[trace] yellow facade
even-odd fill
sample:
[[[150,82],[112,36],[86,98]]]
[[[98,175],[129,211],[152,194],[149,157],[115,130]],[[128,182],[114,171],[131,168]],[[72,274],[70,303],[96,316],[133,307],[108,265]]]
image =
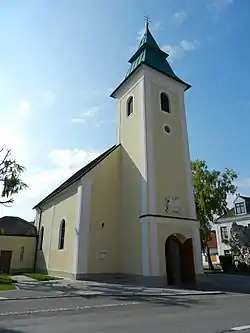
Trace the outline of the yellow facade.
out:
[[[61,276],[80,278],[87,276],[107,274],[127,274],[135,276],[154,277],[166,276],[166,242],[169,237],[175,237],[181,252],[186,248],[196,275],[202,273],[199,227],[196,216],[193,192],[184,101],[184,93],[187,86],[180,79],[176,80],[142,63],[113,93],[118,102],[119,115],[117,144],[73,176],[74,181],[60,189],[55,190],[55,194],[42,201],[37,207],[36,227],[44,227],[43,250],[38,251],[37,269]],[[66,220],[65,244],[64,249],[58,250],[61,220]],[[170,113],[162,112],[160,104],[160,95],[163,91],[169,97]],[[178,210],[171,212],[165,202],[178,197]],[[192,271],[182,268],[186,279],[190,279]],[[132,99],[132,112],[128,114],[128,101]],[[171,133],[164,131],[164,125],[169,126]],[[40,209],[43,211],[39,220]]]
[[[91,222],[89,232],[89,240],[87,264],[87,270],[88,274],[98,274],[117,273],[120,271],[121,267],[119,258],[121,257],[120,238],[120,230],[119,226],[120,216],[120,152],[120,147],[87,174],[86,179],[91,181]]]
[[[75,247],[71,245],[74,244],[76,235],[75,228],[75,224],[77,204],[77,188],[75,184],[59,195],[52,201],[48,204],[42,207],[42,214],[40,228],[44,226],[43,250],[38,250],[37,257],[37,263],[36,268],[40,271],[46,271],[52,274],[64,276],[71,276],[74,272],[74,265]],[[66,222],[65,245],[63,250],[58,249],[59,235],[60,223],[64,218]],[[39,218],[36,218],[36,226],[38,226]]]
[[[141,229],[138,218],[140,214],[142,202],[141,191],[142,183],[145,183],[143,166],[141,159],[141,113],[140,111],[142,106],[141,93],[144,84],[142,79],[139,79],[122,97],[119,101],[120,125],[119,134],[119,143],[121,143],[121,206],[120,233],[121,250],[121,254],[120,258],[121,262],[121,273],[132,274],[141,274]],[[132,95],[134,102],[133,112],[128,118],[126,111],[127,101]]]
[[[156,193],[156,212],[159,214],[165,214],[165,205],[164,198],[171,196],[177,196],[181,198],[181,215],[183,216],[190,217],[189,205],[186,178],[186,170],[183,140],[182,121],[182,115],[180,111],[180,102],[178,92],[178,90],[172,91],[167,90],[166,86],[164,87],[154,82],[150,82],[152,103],[152,109],[154,112],[152,119],[152,128],[153,146],[158,148],[154,150],[155,179]],[[167,113],[160,110],[160,92],[167,92],[170,100],[171,113]],[[165,124],[170,126],[172,132],[169,135],[165,133],[163,127]]]
[[[12,252],[11,254],[10,269],[10,274],[15,273],[28,272],[32,272],[34,267],[34,263],[36,248],[36,237],[24,236],[12,236],[0,235],[0,255],[2,251],[8,251]]]

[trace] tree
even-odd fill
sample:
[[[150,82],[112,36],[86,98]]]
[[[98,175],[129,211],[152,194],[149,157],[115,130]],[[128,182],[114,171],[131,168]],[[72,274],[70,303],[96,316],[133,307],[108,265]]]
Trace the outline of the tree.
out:
[[[228,211],[227,204],[227,196],[236,192],[237,188],[234,184],[234,182],[237,178],[237,173],[233,170],[227,169],[223,172],[216,170],[209,170],[205,160],[196,160],[191,162],[191,165],[193,177],[194,194],[196,206],[197,218],[200,222],[201,227],[200,228],[201,241],[202,251],[207,254],[209,267],[212,271],[214,269],[212,263],[208,246],[209,239],[210,241],[212,224],[215,218],[224,214]]]
[[[24,189],[28,187],[20,178],[21,174],[25,171],[24,167],[17,163],[15,159],[11,157],[11,149],[4,151],[4,149],[0,149],[0,183],[1,187],[0,198],[0,204],[7,206],[14,202],[13,195]]]
[[[248,267],[250,264],[250,227],[241,225],[234,222],[230,230],[230,234],[229,245],[230,245],[232,254],[237,258],[239,262],[246,264]]]

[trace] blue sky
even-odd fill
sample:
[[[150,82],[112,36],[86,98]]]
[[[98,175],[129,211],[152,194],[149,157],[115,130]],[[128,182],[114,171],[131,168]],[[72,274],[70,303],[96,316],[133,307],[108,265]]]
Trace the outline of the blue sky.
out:
[[[191,84],[192,88],[186,94],[186,102],[191,158],[205,159],[211,168],[234,168],[239,174],[239,191],[250,196],[250,156],[249,152],[250,96],[250,49],[248,41],[250,1],[246,0],[159,0],[155,3],[151,0],[23,0],[1,0],[0,5],[0,39],[1,43],[0,62],[0,147],[12,148],[14,156],[27,168],[25,179],[30,186],[29,190],[18,195],[12,208],[0,208],[0,214],[14,214],[32,220],[35,212],[30,209],[58,184],[115,142],[116,134],[116,102],[109,97],[110,91],[118,85],[127,71],[129,58],[136,49],[144,24],[144,15],[148,14],[151,19],[151,31],[161,47],[169,52],[172,66],[178,76]]]

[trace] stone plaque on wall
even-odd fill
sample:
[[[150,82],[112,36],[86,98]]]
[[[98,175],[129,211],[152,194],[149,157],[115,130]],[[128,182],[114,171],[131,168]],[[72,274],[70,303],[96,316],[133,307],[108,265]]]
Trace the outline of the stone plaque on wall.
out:
[[[99,251],[99,259],[102,260],[106,259],[107,255],[107,251],[103,250],[101,251]]]
[[[166,213],[171,214],[180,214],[181,210],[181,206],[180,197],[176,196],[169,196],[165,198],[165,209]]]

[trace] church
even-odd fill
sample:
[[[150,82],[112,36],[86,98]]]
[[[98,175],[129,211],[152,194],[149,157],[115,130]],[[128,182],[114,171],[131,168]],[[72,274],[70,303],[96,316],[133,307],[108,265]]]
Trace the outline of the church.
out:
[[[147,22],[144,34],[136,51],[129,60],[129,68],[123,80],[112,93],[111,97],[116,99],[118,108],[117,143],[78,171],[36,205],[36,225],[39,235],[36,256],[36,271],[58,276],[76,279],[93,279],[103,277],[128,277],[145,281],[162,280],[171,285],[194,283],[203,272],[202,266],[199,227],[196,214],[192,183],[188,137],[185,111],[184,94],[191,86],[176,75],[167,60],[168,54],[161,50],[151,33]]]

